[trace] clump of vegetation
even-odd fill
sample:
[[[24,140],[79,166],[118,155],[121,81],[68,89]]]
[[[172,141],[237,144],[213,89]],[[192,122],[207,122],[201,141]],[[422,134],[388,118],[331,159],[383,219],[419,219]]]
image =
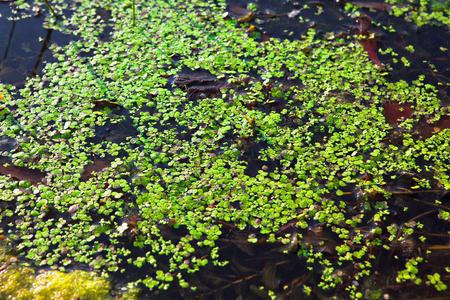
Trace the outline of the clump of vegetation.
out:
[[[402,17],[406,20],[414,23],[419,26],[429,25],[440,26],[444,26],[448,27],[450,24],[450,9],[448,1],[436,0],[426,0],[418,1],[410,0],[406,1],[402,0],[385,0],[385,3],[373,2],[345,2],[345,9],[354,13],[359,16],[362,13],[357,9],[359,7],[389,11],[390,14],[398,17]]]
[[[392,14],[398,17],[400,16],[404,16],[406,20],[411,21],[420,26],[429,24],[436,25],[444,25],[448,28],[450,25],[450,5],[447,1],[435,0],[429,1],[425,0],[419,1],[408,1],[386,0],[386,4],[387,3],[393,4],[392,10]]]
[[[260,33],[227,16],[225,1],[170,1],[139,1],[134,8],[130,1],[84,1],[71,4],[70,15],[48,24],[51,28],[80,37],[66,46],[51,45],[57,62],[47,64],[42,76],[31,77],[22,89],[1,85],[1,148],[6,174],[0,176],[2,195],[0,219],[3,237],[30,266],[67,270],[88,266],[106,277],[126,274],[130,284],[163,291],[179,286],[183,295],[212,293],[205,285],[222,291],[260,277],[257,288],[243,288],[237,293],[273,297],[288,294],[326,295],[330,291],[338,291],[347,297],[358,298],[392,292],[378,274],[399,284],[413,283],[427,292],[430,287],[446,294],[446,264],[423,267],[422,260],[435,261],[448,243],[449,204],[445,195],[450,186],[449,167],[450,113],[437,92],[441,87],[428,84],[424,75],[411,82],[389,80],[389,66],[373,63],[356,36],[321,33],[311,26],[296,40],[260,39]],[[65,275],[55,271],[37,279],[60,278],[59,284],[74,276],[101,281],[86,273],[73,272]],[[239,257],[261,251],[259,266]],[[239,275],[235,277],[210,272],[219,267]],[[291,266],[299,267],[287,275],[280,275]],[[396,58],[391,48],[384,53]]]
[[[2,249],[0,258],[1,264],[0,282],[2,287],[0,291],[0,297],[4,299],[81,299],[86,300],[93,299],[120,299],[111,295],[111,287],[109,281],[90,272],[78,270],[72,272],[66,273],[51,270],[43,271],[38,274],[31,268],[25,266],[18,262],[17,257],[6,254],[4,249]],[[136,291],[125,293],[121,299],[135,299],[137,294]]]

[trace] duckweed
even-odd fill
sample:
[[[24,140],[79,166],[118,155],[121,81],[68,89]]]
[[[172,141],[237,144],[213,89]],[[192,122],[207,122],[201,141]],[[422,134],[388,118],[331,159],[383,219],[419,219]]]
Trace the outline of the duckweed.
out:
[[[321,294],[328,290],[345,291],[347,297],[362,298],[366,292],[383,290],[379,281],[374,288],[359,283],[375,280],[380,258],[393,261],[402,271],[386,274],[405,285],[412,281],[423,288],[430,286],[445,292],[444,264],[432,272],[420,264],[424,252],[433,260],[448,240],[441,228],[448,228],[448,200],[443,196],[450,187],[448,110],[436,88],[420,76],[414,82],[390,81],[385,70],[375,66],[354,36],[319,32],[312,26],[297,40],[271,38],[264,42],[242,29],[239,20],[227,18],[225,1],[138,1],[135,27],[131,5],[125,1],[83,1],[54,8],[61,20],[48,22],[49,27],[80,38],[65,46],[51,45],[56,62],[46,64],[43,75],[30,78],[22,89],[1,85],[0,129],[5,141],[16,141],[19,147],[6,147],[1,153],[7,160],[0,174],[2,236],[17,248],[20,258],[34,267],[61,269],[34,276],[31,268],[22,269],[22,280],[14,268],[2,275],[6,283],[1,293],[37,299],[60,291],[86,300],[106,297],[110,289],[105,280],[83,271],[59,272],[84,267],[100,270],[105,277],[139,271],[127,281],[151,290],[166,290],[178,286],[190,292],[204,293],[195,275],[214,267],[236,266],[221,250],[229,241],[247,254],[266,244],[280,245],[284,263],[268,262],[261,272],[249,269],[263,279],[255,294],[273,296],[300,292],[296,283],[301,282],[301,294]],[[317,274],[286,284],[281,290],[275,280],[276,270],[288,260],[303,263],[298,278],[307,272]],[[83,281],[84,290],[65,286],[65,282]],[[400,57],[406,68],[410,65],[408,58]],[[413,208],[428,209],[425,215]],[[425,225],[417,221],[426,216]],[[431,237],[436,245],[426,244]],[[70,9],[68,17],[60,13]],[[385,55],[396,56],[386,49]]]

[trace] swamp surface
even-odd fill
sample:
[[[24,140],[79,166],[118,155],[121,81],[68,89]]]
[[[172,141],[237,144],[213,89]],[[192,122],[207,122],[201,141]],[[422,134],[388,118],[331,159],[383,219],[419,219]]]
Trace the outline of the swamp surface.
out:
[[[0,1],[0,299],[446,299],[450,298],[450,106],[449,91],[450,7],[448,1],[278,1],[168,0],[164,1],[56,0],[50,3],[56,18],[43,1]]]

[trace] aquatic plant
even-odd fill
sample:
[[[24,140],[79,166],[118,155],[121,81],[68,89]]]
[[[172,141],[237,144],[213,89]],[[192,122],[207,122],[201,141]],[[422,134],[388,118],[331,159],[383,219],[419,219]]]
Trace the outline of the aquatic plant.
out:
[[[2,85],[1,147],[7,170],[0,175],[2,236],[31,267],[46,267],[64,271],[87,266],[107,276],[138,273],[127,281],[132,285],[142,285],[153,291],[181,287],[181,293],[211,294],[203,287],[201,274],[220,267],[234,276],[212,272],[214,289],[225,290],[261,277],[257,289],[242,291],[263,297],[297,293],[321,295],[335,289],[357,299],[389,291],[376,276],[384,267],[381,260],[390,262],[398,270],[383,270],[385,277],[405,285],[411,282],[428,292],[431,288],[446,293],[446,264],[430,269],[422,266],[422,259],[435,260],[446,246],[449,208],[444,194],[449,187],[449,113],[438,92],[445,87],[430,85],[422,75],[412,82],[389,80],[389,68],[377,68],[355,35],[324,34],[306,25],[304,35],[293,40],[273,38],[264,41],[241,24],[258,21],[257,13],[242,20],[227,17],[225,1],[142,1],[135,5],[125,1],[84,1],[71,7],[71,15],[47,26],[79,37],[66,46],[51,45],[56,62],[47,63],[42,76],[31,77],[22,89]],[[259,251],[260,265],[236,258]],[[393,50],[386,49],[380,63],[397,57]],[[299,268],[279,279],[290,264]],[[408,59],[397,58],[408,68]],[[97,17],[98,10],[109,17]],[[129,13],[138,8],[141,14]]]
[[[57,17],[57,16],[55,12],[49,3],[48,0],[44,0],[45,4],[51,13],[56,19]]]
[[[137,291],[129,291],[118,297],[111,297],[111,285],[107,280],[90,272],[78,270],[67,273],[51,270],[40,272],[38,275],[32,268],[21,265],[16,257],[6,254],[4,248],[1,248],[0,258],[2,266],[2,271],[0,275],[0,282],[2,285],[0,292],[0,297],[4,299],[11,299],[15,298],[24,299],[79,299],[136,299]]]

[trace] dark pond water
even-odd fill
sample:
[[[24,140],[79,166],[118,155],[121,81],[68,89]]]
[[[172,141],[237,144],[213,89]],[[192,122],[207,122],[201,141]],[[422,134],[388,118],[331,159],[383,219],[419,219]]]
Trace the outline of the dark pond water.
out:
[[[64,45],[75,38],[61,33],[61,32],[44,28],[45,17],[46,13],[44,7],[38,8],[36,6],[36,11],[29,17],[17,20],[9,20],[20,15],[20,11],[16,14],[12,13],[11,2],[0,2],[0,81],[5,84],[12,84],[18,87],[22,87],[27,77],[32,77],[41,72],[45,65],[44,62],[54,62],[52,53],[48,48],[50,44],[54,43]]]
[[[175,288],[164,291],[143,291],[142,299],[179,299],[184,298],[211,299],[262,299],[268,296],[258,289],[262,282],[266,287],[280,290],[285,286],[289,287],[285,299],[298,299],[298,293],[303,293],[303,283],[319,281],[320,275],[309,272],[297,272],[306,269],[306,261],[295,255],[287,255],[281,252],[281,247],[262,243],[255,246],[247,241],[249,234],[257,234],[251,230],[241,232],[231,224],[224,223],[224,232],[217,244],[220,248],[221,257],[231,262],[225,268],[208,267],[197,273],[189,275],[190,282],[199,287],[196,292],[182,290]],[[385,10],[365,8],[360,10],[380,26],[370,25],[369,31],[376,34],[376,43],[378,48],[384,50],[391,47],[401,56],[407,56],[412,66],[406,70],[401,63],[393,63],[391,56],[378,54],[379,62],[393,66],[390,75],[392,81],[405,80],[411,82],[420,74],[425,74],[427,82],[432,84],[445,83],[438,88],[443,106],[450,104],[448,84],[450,76],[450,60],[440,48],[450,49],[450,33],[446,28],[429,25],[420,27],[389,15]],[[54,58],[48,48],[51,43],[62,45],[67,43],[74,38],[43,27],[45,12],[36,13],[36,16],[14,21],[6,19],[12,16],[9,7],[10,3],[0,2],[0,82],[22,87],[27,77],[31,77],[41,73],[45,61],[51,62]],[[254,25],[260,29],[258,38],[261,42],[270,37],[293,40],[299,38],[311,27],[317,28],[319,32],[334,32],[336,36],[356,34],[358,18],[351,18],[343,11],[345,3],[339,3],[332,1],[261,1],[255,1],[258,11],[257,16],[249,21],[249,26]],[[439,198],[442,203],[449,203],[449,196],[437,192],[428,194],[397,195],[392,199],[395,204],[392,208],[395,212],[391,216],[393,222],[412,219],[434,209],[425,204],[425,200],[431,197]],[[396,245],[390,253],[383,252],[373,253],[380,256],[376,261],[377,272],[387,274],[386,281],[391,283],[384,288],[394,299],[411,296],[408,292],[399,291],[392,274],[402,265],[394,263],[392,256],[419,251],[412,240],[402,244]],[[319,223],[301,231],[288,224],[279,232],[302,233],[305,239],[321,247],[324,254],[331,258],[336,256],[335,247],[336,236],[327,228],[323,228]],[[125,127],[97,128],[98,137],[115,142],[126,141],[125,137],[136,132]],[[228,1],[228,12],[231,18],[243,18],[251,11],[245,9],[250,1]],[[429,244],[440,244],[447,228],[440,224],[429,224],[435,234],[429,237]],[[123,277],[116,277],[118,281],[132,281],[140,278],[139,269],[125,265],[127,271]],[[448,260],[449,254],[443,250],[428,259],[431,270],[443,258]],[[398,106],[386,109],[387,117],[392,115],[391,119],[397,119],[400,112]],[[406,198],[418,204],[406,213],[401,214]],[[404,185],[408,186],[410,178],[406,175],[399,180],[389,183],[397,187]],[[344,290],[339,290],[314,296],[321,298],[343,294]],[[167,227],[164,233],[166,237],[178,238],[171,228]],[[405,45],[413,45],[415,53],[410,53],[405,50]],[[390,24],[396,31],[392,33],[381,27]],[[109,163],[105,160],[95,162],[102,168]],[[299,14],[306,20],[302,24],[298,20]],[[424,223],[431,222],[426,216],[422,219]],[[450,124],[443,123],[442,128],[448,128]],[[304,8],[303,4],[309,4],[309,8]],[[299,249],[286,249],[293,252]]]

